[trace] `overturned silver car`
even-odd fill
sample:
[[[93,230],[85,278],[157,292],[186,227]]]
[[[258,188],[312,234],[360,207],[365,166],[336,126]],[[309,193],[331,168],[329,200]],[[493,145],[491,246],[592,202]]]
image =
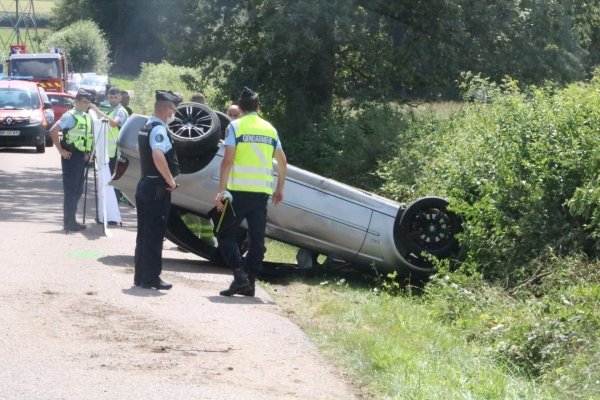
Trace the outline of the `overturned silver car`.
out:
[[[269,203],[266,233],[267,237],[298,247],[305,260],[307,255],[314,261],[318,255],[326,255],[340,265],[375,267],[380,271],[404,274],[413,272],[428,273],[433,271],[426,254],[446,259],[456,253],[458,245],[455,235],[460,231],[460,220],[447,209],[447,200],[437,197],[424,197],[407,206],[289,165],[283,204],[274,207]],[[220,165],[224,151],[222,137],[229,120],[226,115],[196,103],[181,103],[177,109],[176,119],[170,126],[182,173],[177,179],[179,187],[172,195],[172,207],[167,226],[168,238],[179,246],[206,259],[217,262],[221,259],[218,248],[203,241],[186,225],[186,215],[190,214],[205,217],[214,206],[213,201],[218,190]],[[120,131],[118,142],[120,157],[116,173],[111,184],[121,190],[134,205],[136,187],[141,175],[139,155],[136,149],[138,133],[149,117],[133,114]],[[240,247],[244,246],[245,230],[240,228]]]

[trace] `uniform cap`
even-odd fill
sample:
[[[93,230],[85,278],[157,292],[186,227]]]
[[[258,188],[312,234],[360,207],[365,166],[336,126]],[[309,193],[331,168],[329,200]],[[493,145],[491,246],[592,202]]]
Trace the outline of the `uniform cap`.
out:
[[[91,94],[87,91],[83,89],[79,89],[76,94],[76,97],[83,97],[89,100],[91,100]]]
[[[155,100],[158,101],[165,101],[172,102],[176,107],[180,102],[180,98],[171,91],[160,90],[156,90],[155,93]]]
[[[255,94],[250,88],[246,87],[244,87],[244,88],[241,94],[240,93],[240,98],[250,98],[254,96]]]

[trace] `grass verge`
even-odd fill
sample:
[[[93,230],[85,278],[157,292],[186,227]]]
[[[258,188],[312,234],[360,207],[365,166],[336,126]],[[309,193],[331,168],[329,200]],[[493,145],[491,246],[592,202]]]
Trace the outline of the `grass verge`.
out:
[[[120,90],[133,90],[134,88],[134,81],[136,78],[135,76],[125,75],[110,75],[111,84],[118,86]]]
[[[342,370],[343,374],[362,387],[370,395],[376,398],[421,399],[547,399],[557,398],[534,381],[497,363],[477,344],[468,342],[458,330],[440,321],[431,312],[422,298],[409,296],[389,296],[359,285],[346,283],[345,278],[323,278],[299,280],[286,285],[276,283],[266,284],[267,290],[304,330],[319,347],[325,356]]]

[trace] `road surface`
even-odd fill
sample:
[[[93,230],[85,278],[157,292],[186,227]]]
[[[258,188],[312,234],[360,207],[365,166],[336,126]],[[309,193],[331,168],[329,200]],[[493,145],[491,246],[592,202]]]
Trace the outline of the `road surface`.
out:
[[[132,286],[136,222],[135,211],[122,205],[123,227],[112,228],[113,238],[104,236],[100,225],[95,224],[92,170],[89,176],[87,230],[66,235],[62,228],[62,187],[59,155],[53,146],[44,154],[36,154],[34,149],[0,149],[0,360],[0,399],[351,399],[358,394],[319,353],[300,328],[289,321],[265,291],[258,287],[256,298],[223,298],[217,292],[227,287],[231,279],[229,272],[193,255],[178,252],[173,244],[165,241],[163,278],[175,285],[171,291],[146,290]],[[83,198],[78,209],[78,223],[82,220]]]

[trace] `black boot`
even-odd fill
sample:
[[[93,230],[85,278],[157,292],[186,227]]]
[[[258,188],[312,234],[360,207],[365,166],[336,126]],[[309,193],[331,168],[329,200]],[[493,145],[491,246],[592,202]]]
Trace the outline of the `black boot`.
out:
[[[221,291],[220,294],[222,296],[231,296],[237,294],[241,294],[241,293],[250,289],[249,281],[244,271],[240,268],[233,271],[234,279],[229,288],[229,289]]]
[[[254,297],[255,295],[255,277],[251,275],[249,275],[248,278],[249,284],[249,288],[245,291],[238,293],[244,296]]]

